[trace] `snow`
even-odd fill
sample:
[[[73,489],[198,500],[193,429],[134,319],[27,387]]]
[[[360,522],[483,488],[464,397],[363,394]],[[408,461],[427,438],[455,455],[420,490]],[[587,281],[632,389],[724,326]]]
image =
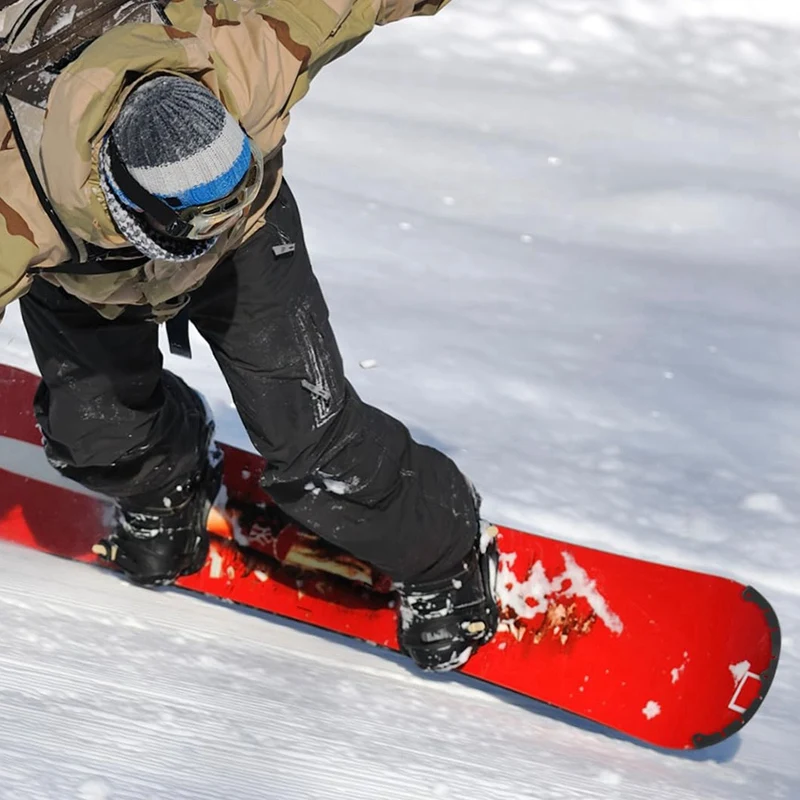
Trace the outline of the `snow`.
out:
[[[540,560],[530,568],[526,577],[520,581],[513,569],[517,553],[501,554],[498,575],[498,596],[502,606],[513,611],[516,616],[523,619],[532,619],[548,610],[549,604],[575,597],[585,599],[596,616],[615,634],[621,634],[624,629],[624,623],[609,607],[605,599],[597,589],[595,583],[569,552],[563,551],[562,555],[564,562],[564,571],[550,580]]]
[[[780,497],[771,493],[755,493],[749,495],[742,500],[741,507],[746,510],[773,515],[780,518],[788,518],[790,521],[794,519],[788,513]]]
[[[688,658],[678,667],[672,668],[670,672],[671,676],[671,681],[673,685],[679,681],[683,675],[686,669],[688,662]]]
[[[404,419],[418,438],[451,454],[481,489],[485,517],[582,544],[726,575],[753,584],[774,603],[785,633],[782,663],[765,706],[741,734],[703,754],[658,753],[506,694],[478,689],[460,677],[424,678],[392,655],[172,592],[147,592],[84,568],[4,546],[0,555],[0,797],[49,798],[455,798],[589,798],[738,800],[800,796],[800,685],[800,549],[796,529],[800,505],[800,343],[797,199],[800,182],[800,5],[780,0],[458,0],[436,18],[403,22],[380,31],[320,77],[293,115],[285,161],[350,379],[366,400]],[[192,363],[166,356],[166,363],[205,393],[225,440],[250,447],[210,353],[196,336]],[[0,326],[0,353],[6,362],[34,368],[17,309]]]
[[[646,716],[648,720],[652,720],[661,713],[661,708],[658,702],[651,700],[646,703],[644,708],[642,709],[642,713]]]
[[[72,5],[58,16],[55,20],[49,32],[53,34],[69,26],[74,20],[75,14],[77,10],[77,5]]]
[[[328,492],[342,496],[352,492],[356,487],[358,480],[354,479],[348,482],[326,478],[322,478],[323,485]]]

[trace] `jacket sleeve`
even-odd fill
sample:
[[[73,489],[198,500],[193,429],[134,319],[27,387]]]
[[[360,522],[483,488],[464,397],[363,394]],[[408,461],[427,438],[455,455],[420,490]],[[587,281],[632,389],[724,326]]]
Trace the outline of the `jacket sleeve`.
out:
[[[335,25],[316,50],[312,52],[309,67],[313,77],[321,67],[348,51],[365,37],[375,25],[383,25],[413,16],[433,15],[450,2],[450,0],[323,0],[333,6],[345,7]]]
[[[341,4],[350,6],[341,20],[312,56],[309,72],[312,78],[325,65],[347,52],[358,43],[371,31],[375,24],[383,25],[413,16],[432,16],[451,1],[449,0],[346,0]],[[338,0],[329,0],[334,5]]]
[[[167,16],[176,28],[204,39],[209,47],[220,82],[225,84],[224,99],[228,107],[263,147],[276,141],[275,119],[282,118],[288,123],[288,110],[307,93],[311,81],[323,67],[348,52],[366,37],[374,27],[415,15],[432,15],[447,4],[450,0],[174,0],[166,8]]]
[[[381,8],[377,20],[377,24],[383,24],[412,16],[433,15],[450,2],[450,0],[381,0]]]

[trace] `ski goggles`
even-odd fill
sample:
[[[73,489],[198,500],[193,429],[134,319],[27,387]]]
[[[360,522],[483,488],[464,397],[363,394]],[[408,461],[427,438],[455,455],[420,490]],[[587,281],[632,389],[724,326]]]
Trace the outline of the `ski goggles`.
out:
[[[264,172],[263,156],[255,142],[248,137],[251,151],[251,159],[247,171],[235,189],[222,199],[183,209],[175,209],[161,199],[149,193],[139,185],[126,168],[114,142],[113,136],[108,136],[108,149],[110,172],[119,190],[149,218],[156,223],[156,227],[169,236],[182,239],[201,240],[216,237],[230,229],[239,221],[255,200],[261,188]]]

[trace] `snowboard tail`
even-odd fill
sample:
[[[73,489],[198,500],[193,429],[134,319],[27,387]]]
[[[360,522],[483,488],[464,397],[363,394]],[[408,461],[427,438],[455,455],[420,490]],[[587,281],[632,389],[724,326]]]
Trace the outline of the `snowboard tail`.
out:
[[[719,743],[741,729],[757,711],[772,684],[780,653],[780,627],[772,607],[758,591],[729,579],[620,556],[499,526],[489,526],[484,534],[496,536],[500,555],[498,588],[502,619],[496,637],[469,660],[463,673],[586,718],[641,741],[663,748],[696,749]],[[198,573],[179,579],[180,587],[320,627],[398,651],[396,613],[390,578],[295,524],[276,507],[258,485],[264,461],[257,455],[225,445],[224,486],[209,520],[210,546],[206,563]],[[107,501],[61,478],[46,462],[30,408],[38,378],[0,364],[0,539],[76,560],[97,563],[90,547],[106,534],[111,511]]]

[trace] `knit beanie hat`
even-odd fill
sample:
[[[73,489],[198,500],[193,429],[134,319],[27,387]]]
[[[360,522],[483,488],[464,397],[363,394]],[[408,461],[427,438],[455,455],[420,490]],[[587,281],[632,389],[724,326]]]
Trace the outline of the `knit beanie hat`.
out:
[[[209,90],[193,79],[167,75],[161,75],[138,86],[126,99],[109,133],[123,163],[132,177],[143,189],[177,210],[222,199],[235,189],[250,167],[251,151],[249,140],[237,122]],[[153,258],[183,261],[198,257],[213,246],[215,239],[197,240],[180,240],[157,233],[140,215],[142,210],[126,196],[116,183],[111,172],[107,141],[100,153],[100,178],[111,215],[120,231],[140,252]]]

